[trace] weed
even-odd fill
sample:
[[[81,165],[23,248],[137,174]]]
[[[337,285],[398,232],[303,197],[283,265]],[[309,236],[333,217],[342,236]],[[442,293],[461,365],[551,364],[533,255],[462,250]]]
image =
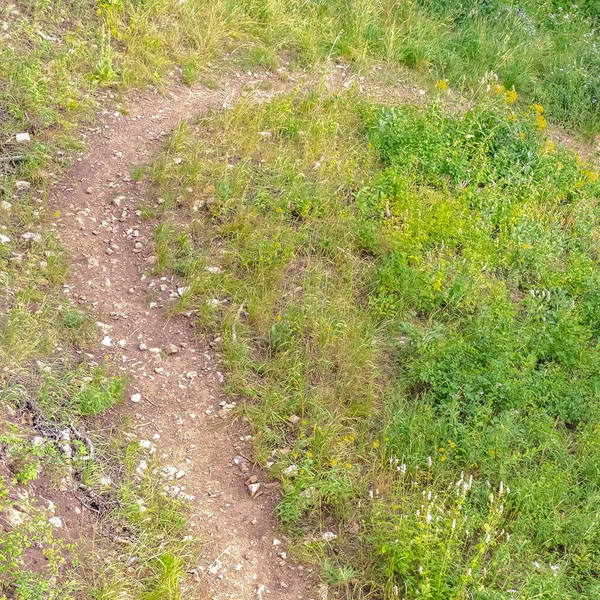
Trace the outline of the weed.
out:
[[[229,113],[204,120],[199,131],[181,127],[154,171],[167,205],[189,187],[199,192],[188,198],[190,230],[180,230],[165,211],[157,235],[162,267],[175,268],[189,290],[173,310],[197,310],[200,327],[219,334],[229,369],[227,391],[246,400],[244,412],[254,429],[255,453],[283,483],[284,496],[277,510],[282,521],[298,536],[334,531],[313,549],[329,582],[355,596],[456,598],[482,594],[502,598],[512,589],[551,598],[561,590],[594,589],[594,574],[571,557],[590,552],[594,537],[592,525],[598,489],[585,474],[596,459],[584,459],[578,448],[597,426],[594,288],[597,275],[594,246],[596,179],[594,168],[545,139],[542,105],[517,108],[514,94],[499,85],[469,111],[452,115],[446,110],[443,85],[438,100],[424,110],[408,106],[381,108],[365,103],[352,91],[336,96],[317,87],[304,94],[280,97],[260,106],[243,101]]]

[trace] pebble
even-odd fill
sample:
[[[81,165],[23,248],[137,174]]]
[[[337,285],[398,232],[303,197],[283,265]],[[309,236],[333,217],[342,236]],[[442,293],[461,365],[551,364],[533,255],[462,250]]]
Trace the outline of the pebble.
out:
[[[141,401],[142,397],[140,393],[136,393],[131,396],[131,401],[135,403],[139,403]]]
[[[111,347],[112,345],[112,341],[110,337],[111,336],[106,336],[102,339],[101,344],[106,347]]]
[[[57,528],[61,528],[63,524],[61,519],[59,517],[55,516],[48,519],[48,521],[53,527]]]

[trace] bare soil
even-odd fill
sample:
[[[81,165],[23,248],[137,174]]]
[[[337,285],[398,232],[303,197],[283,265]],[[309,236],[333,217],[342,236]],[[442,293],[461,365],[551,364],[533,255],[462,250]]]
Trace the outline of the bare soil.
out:
[[[308,76],[242,73],[228,79],[219,91],[174,85],[168,95],[151,90],[129,97],[123,113],[112,107],[99,112],[97,126],[81,134],[86,148],[51,195],[50,210],[58,211],[57,232],[71,260],[71,277],[63,292],[72,303],[93,311],[103,332],[93,356],[108,355],[130,381],[125,410],[132,415],[135,434],[154,451],[168,470],[165,484],[171,494],[191,500],[190,534],[205,540],[199,564],[189,575],[192,592],[186,593],[186,599],[327,599],[327,587],[318,583],[311,568],[291,562],[273,511],[280,497],[277,485],[265,481],[265,474],[251,462],[251,431],[232,417],[232,406],[221,390],[224,379],[214,341],[197,335],[192,318],[169,317],[168,307],[178,297],[183,283],[175,278],[152,275],[154,262],[153,222],[141,220],[138,206],[156,201],[147,177],[136,183],[131,176],[133,167],[150,164],[179,121],[232,106],[242,94],[250,94],[259,102],[280,92],[306,87]],[[376,74],[367,78],[354,75],[346,68],[338,66],[312,76],[313,81],[323,77],[328,89],[343,89],[353,85],[377,102],[425,102],[424,91],[399,81],[396,85],[381,84]],[[251,498],[247,484],[255,481],[261,484],[257,495]]]
[[[174,279],[151,276],[154,258],[153,223],[140,220],[138,206],[153,194],[148,180],[137,183],[131,179],[132,167],[149,163],[179,120],[232,104],[244,89],[251,94],[254,87],[273,76],[275,85],[281,85],[273,75],[244,75],[229,81],[221,91],[175,87],[168,96],[151,91],[130,98],[127,115],[109,109],[100,113],[100,125],[82,136],[87,146],[52,195],[51,207],[61,215],[57,222],[59,235],[71,258],[72,274],[64,292],[73,302],[94,310],[104,332],[94,355],[108,354],[130,380],[127,401],[138,437],[156,447],[161,463],[170,469],[164,481],[171,494],[190,499],[193,507],[189,533],[205,540],[200,562],[190,576],[200,582],[193,598],[235,599],[265,598],[274,599],[309,598],[312,585],[311,570],[288,560],[283,536],[278,532],[274,514],[278,491],[264,482],[264,473],[254,467],[250,459],[250,432],[241,424],[235,422],[221,388],[224,377],[219,368],[219,354],[194,332],[192,319],[169,317],[167,310],[182,284]],[[261,486],[257,495],[251,499],[246,483],[254,475]]]

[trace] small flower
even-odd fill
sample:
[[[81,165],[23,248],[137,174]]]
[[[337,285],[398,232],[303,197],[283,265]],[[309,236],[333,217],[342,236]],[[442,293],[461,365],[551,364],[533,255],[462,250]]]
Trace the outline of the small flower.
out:
[[[441,79],[437,82],[437,87],[441,90],[443,91],[447,89],[448,87],[448,83]]]
[[[541,104],[535,103],[534,103],[529,107],[535,111],[536,115],[542,115],[544,112],[544,108]]]
[[[346,463],[345,464],[345,468],[350,469],[351,469],[353,465],[351,465],[353,464],[348,462]]]
[[[443,463],[447,458],[447,456],[446,455],[442,455],[440,458],[440,459]]]
[[[373,445],[374,448],[379,448],[380,444],[378,440],[375,440],[372,445]]]
[[[505,97],[505,102],[510,104],[514,103],[517,99],[518,97],[518,93],[513,89],[507,91]]]
[[[550,154],[554,152],[555,148],[555,145],[553,141],[549,140],[547,140],[542,147],[542,152],[546,154]]]
[[[438,451],[441,453],[444,453],[445,452],[445,448],[444,447],[440,447]]]
[[[452,449],[456,448],[456,444],[449,439],[448,440],[447,439],[448,443],[448,444],[451,449]]]
[[[308,458],[312,458],[313,457],[313,453],[311,451],[307,451],[306,454],[306,455]]]
[[[511,122],[516,122],[518,121],[518,117],[516,113],[513,112],[509,114],[508,121]]]
[[[547,128],[547,122],[545,118],[542,114],[537,114],[536,118],[536,122],[538,130],[543,130]]]
[[[496,84],[495,86],[494,84],[494,90],[497,95],[503,94],[505,92],[505,88],[504,86],[500,84]]]
[[[519,135],[521,140],[524,140],[525,138],[525,134],[524,132],[520,132],[520,134]]]
[[[339,461],[337,459],[332,459],[334,460],[331,460],[330,464],[333,468],[334,467],[338,464]]]

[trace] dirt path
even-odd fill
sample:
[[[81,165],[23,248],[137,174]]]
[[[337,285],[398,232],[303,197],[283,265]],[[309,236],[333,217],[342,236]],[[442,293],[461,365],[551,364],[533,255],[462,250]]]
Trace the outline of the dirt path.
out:
[[[197,340],[190,320],[183,318],[168,319],[165,309],[178,293],[178,281],[146,275],[153,264],[154,243],[152,238],[154,224],[141,221],[135,210],[152,192],[148,183],[134,183],[130,177],[133,166],[149,163],[179,119],[233,103],[243,89],[249,90],[260,81],[247,74],[231,81],[223,90],[176,88],[170,98],[148,92],[131,100],[128,115],[105,111],[100,115],[101,126],[83,135],[87,148],[52,195],[51,206],[62,214],[58,222],[59,235],[72,260],[72,275],[65,293],[73,302],[93,309],[103,326],[105,336],[94,355],[109,354],[132,381],[127,400],[139,438],[154,447],[164,466],[171,467],[166,480],[172,493],[192,496],[193,514],[189,531],[207,540],[196,572],[189,577],[200,581],[192,598],[223,599],[309,599],[312,584],[309,570],[288,561],[273,515],[277,494],[262,483],[259,496],[251,500],[246,483],[253,474],[262,482],[262,473],[254,472],[250,461],[249,432],[232,422],[221,388],[223,377],[218,367],[218,357],[208,340]]]

